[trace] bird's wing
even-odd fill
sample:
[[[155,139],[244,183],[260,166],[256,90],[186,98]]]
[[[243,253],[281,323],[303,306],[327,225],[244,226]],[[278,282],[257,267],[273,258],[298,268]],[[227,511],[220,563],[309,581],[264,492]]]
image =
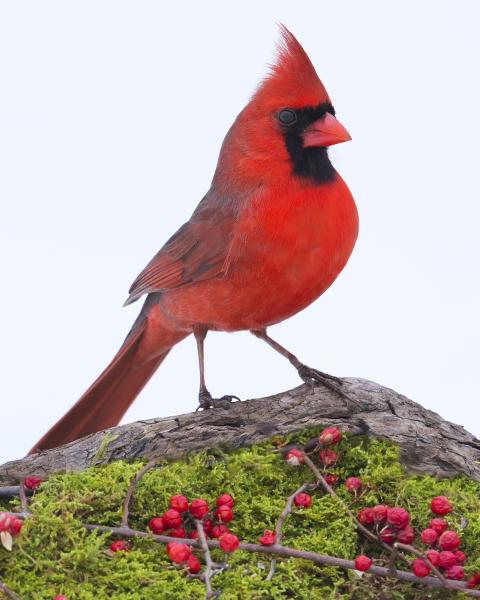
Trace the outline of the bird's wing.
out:
[[[238,210],[236,203],[219,199],[208,193],[193,214],[190,220],[179,228],[147,265],[134,281],[129,291],[129,297],[125,304],[130,304],[144,294],[180,287],[193,282],[221,277],[225,274],[228,253]]]

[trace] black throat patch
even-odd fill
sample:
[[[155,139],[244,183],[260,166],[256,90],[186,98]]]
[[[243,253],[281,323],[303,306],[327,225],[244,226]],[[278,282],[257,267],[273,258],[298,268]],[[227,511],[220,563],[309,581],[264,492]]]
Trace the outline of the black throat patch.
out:
[[[309,125],[323,116],[328,112],[334,115],[335,113],[333,106],[329,103],[322,103],[316,107],[308,107],[301,109],[296,109],[297,121],[293,126],[282,128],[286,146],[288,152],[292,163],[293,173],[298,176],[311,179],[318,184],[325,183],[334,179],[336,172],[328,156],[328,149],[325,147],[314,147],[304,148],[303,145],[302,133]]]

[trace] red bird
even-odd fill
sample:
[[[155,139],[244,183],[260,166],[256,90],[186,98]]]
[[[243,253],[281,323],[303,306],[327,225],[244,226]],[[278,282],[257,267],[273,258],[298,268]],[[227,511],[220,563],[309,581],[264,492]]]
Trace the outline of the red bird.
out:
[[[128,304],[147,294],[143,307],[124,343],[110,364],[78,401],[44,436],[30,453],[60,445],[97,431],[117,425],[128,408],[173,346],[192,333],[197,341],[200,370],[199,404],[201,408],[226,407],[234,396],[213,399],[205,386],[203,343],[208,330],[229,331],[248,330],[288,358],[305,382],[319,382],[340,391],[340,380],[304,365],[293,355],[267,335],[266,328],[287,319],[312,303],[331,285],[345,265],[354,247],[358,230],[358,215],[351,193],[328,159],[327,147],[352,139],[336,118],[332,103],[309,58],[294,36],[283,26],[276,62],[229,130],[222,145],[211,187],[190,218],[165,244],[131,285]]]

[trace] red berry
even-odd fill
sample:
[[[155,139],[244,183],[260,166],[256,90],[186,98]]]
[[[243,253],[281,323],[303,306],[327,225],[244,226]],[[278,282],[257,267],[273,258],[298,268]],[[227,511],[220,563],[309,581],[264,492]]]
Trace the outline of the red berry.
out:
[[[440,557],[440,553],[436,550],[430,549],[426,551],[426,556],[430,562],[433,566],[437,566],[439,565]]]
[[[34,476],[29,476],[31,477],[27,477],[23,480],[23,484],[25,488],[30,490],[34,490],[38,488],[42,482],[42,478]]]
[[[127,551],[129,550],[129,546],[122,540],[118,540],[113,542],[112,542],[109,547],[110,551],[114,553],[116,552],[123,551]]]
[[[232,510],[229,506],[225,505],[223,505],[218,508],[215,513],[218,518],[221,522],[230,522],[233,518],[233,514]]]
[[[182,522],[181,514],[176,510],[170,509],[163,513],[162,518],[164,527],[168,529],[172,528],[176,528],[180,526]]]
[[[429,524],[429,528],[434,529],[439,535],[443,533],[445,531],[447,527],[447,523],[444,519],[440,518],[432,518]]]
[[[472,575],[467,582],[467,587],[468,589],[472,589],[479,585],[480,583],[480,572],[477,572]]]
[[[427,576],[430,571],[430,569],[426,563],[422,560],[417,558],[412,563],[412,570],[414,574],[418,577],[423,577]]]
[[[229,528],[222,524],[220,524],[215,526],[212,529],[211,534],[213,538],[218,538],[225,533],[229,533]]]
[[[443,569],[447,569],[455,565],[456,563],[456,558],[454,554],[452,552],[448,551],[441,551],[439,554],[439,559],[438,566],[442,568]]]
[[[368,557],[364,555],[360,555],[355,558],[354,564],[356,570],[361,571],[367,571],[372,565],[372,560]]]
[[[169,503],[169,507],[179,512],[180,513],[186,511],[188,508],[188,501],[186,497],[182,495],[175,495],[171,497],[170,498]]]
[[[438,534],[435,530],[430,528],[426,528],[421,532],[420,537],[423,543],[430,546],[433,546],[436,542],[438,538]]]
[[[203,521],[203,527],[204,531],[206,534],[210,534],[212,530],[213,526],[213,523],[211,519],[207,519]]]
[[[408,526],[403,529],[399,530],[396,535],[396,538],[398,542],[405,544],[410,544],[413,542],[415,535],[414,530],[409,526]]]
[[[447,531],[443,532],[440,537],[438,542],[439,546],[442,550],[453,550],[457,549],[460,544],[460,539],[456,533],[457,532],[447,530]]]
[[[352,476],[353,477],[348,477],[345,481],[345,487],[349,493],[357,495],[358,490],[359,492],[362,486],[362,483],[360,479]]]
[[[464,572],[463,568],[459,565],[453,565],[453,566],[449,568],[444,571],[444,574],[446,578],[456,580],[460,580],[464,578]]]
[[[319,435],[319,443],[323,446],[327,446],[334,445],[340,442],[342,438],[341,432],[335,427],[328,427],[322,431]]]
[[[335,464],[337,460],[337,453],[332,450],[327,448],[327,449],[320,450],[319,455],[320,462],[326,467],[329,467]]]
[[[440,515],[442,516],[451,512],[452,508],[448,500],[445,496],[437,496],[432,499],[430,504],[431,510],[434,514]]]
[[[62,595],[57,595],[51,600],[68,600],[66,596]]]
[[[9,531],[10,526],[12,518],[8,513],[4,512],[0,512],[0,532],[5,531]]]
[[[390,524],[397,529],[403,529],[409,524],[410,516],[408,512],[404,509],[400,507],[396,507],[392,508],[389,508],[387,512],[387,519]]]
[[[379,532],[379,537],[381,541],[387,544],[391,545],[394,543],[396,534],[395,533],[395,532],[392,528],[386,527]]]
[[[186,532],[184,528],[180,527],[171,530],[169,535],[172,537],[181,538],[185,538],[186,536]]]
[[[462,565],[465,563],[466,559],[466,555],[462,551],[458,550],[457,549],[454,553],[456,560],[456,564],[458,565]]]
[[[188,559],[186,563],[186,566],[190,574],[196,574],[200,572],[201,568],[201,564],[199,560],[196,556],[192,554]]]
[[[375,521],[379,523],[385,522],[387,519],[388,506],[379,504],[373,507],[373,509],[375,517]]]
[[[276,542],[276,533],[270,530],[264,530],[264,531],[263,535],[258,538],[258,542],[259,541],[261,545],[270,546],[275,544]]]
[[[331,487],[335,485],[338,480],[338,475],[333,473],[326,473],[324,476],[324,478],[327,484],[331,486]]]
[[[148,523],[148,527],[152,532],[153,533],[157,535],[161,534],[165,531],[165,527],[164,522],[162,517],[155,517],[151,519],[150,519]]]
[[[220,544],[220,548],[226,553],[230,553],[235,551],[239,545],[239,541],[238,537],[233,534],[229,533],[225,533],[220,536],[219,540]]]
[[[223,506],[227,506],[231,508],[233,507],[234,503],[234,501],[232,497],[228,494],[224,493],[219,496],[216,500],[216,506],[218,507]]]
[[[304,458],[302,453],[298,450],[294,448],[293,448],[287,452],[285,456],[285,459],[287,463],[291,466],[299,466],[299,465],[304,463]]]
[[[363,508],[358,511],[357,515],[357,519],[362,525],[367,526],[374,524],[375,520],[375,514],[373,509],[371,508]]]
[[[186,561],[190,558],[191,554],[191,550],[189,546],[183,543],[175,542],[169,542],[166,546],[167,555],[171,561],[178,564]]]
[[[23,524],[22,520],[16,517],[12,517],[10,521],[9,531],[10,533],[13,537],[17,536],[20,532],[22,528]]]
[[[301,492],[295,496],[294,501],[295,506],[299,508],[309,508],[312,502],[312,498],[309,494]]]
[[[190,503],[189,508],[190,512],[195,518],[200,519],[204,517],[209,511],[208,503],[202,499],[195,499]]]

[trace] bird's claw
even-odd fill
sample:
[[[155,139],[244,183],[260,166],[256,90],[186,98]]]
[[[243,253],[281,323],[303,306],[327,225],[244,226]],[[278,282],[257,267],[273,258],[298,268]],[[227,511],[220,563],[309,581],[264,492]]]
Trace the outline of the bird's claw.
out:
[[[342,390],[343,383],[342,379],[320,371],[302,364],[298,369],[298,373],[304,383],[310,386],[313,392],[313,390],[315,383],[319,383],[346,398],[349,398]]]
[[[212,398],[211,394],[207,390],[199,393],[199,408],[205,409],[216,408],[221,408],[227,410],[234,399],[240,402],[240,398],[234,395],[225,395],[220,398]]]

